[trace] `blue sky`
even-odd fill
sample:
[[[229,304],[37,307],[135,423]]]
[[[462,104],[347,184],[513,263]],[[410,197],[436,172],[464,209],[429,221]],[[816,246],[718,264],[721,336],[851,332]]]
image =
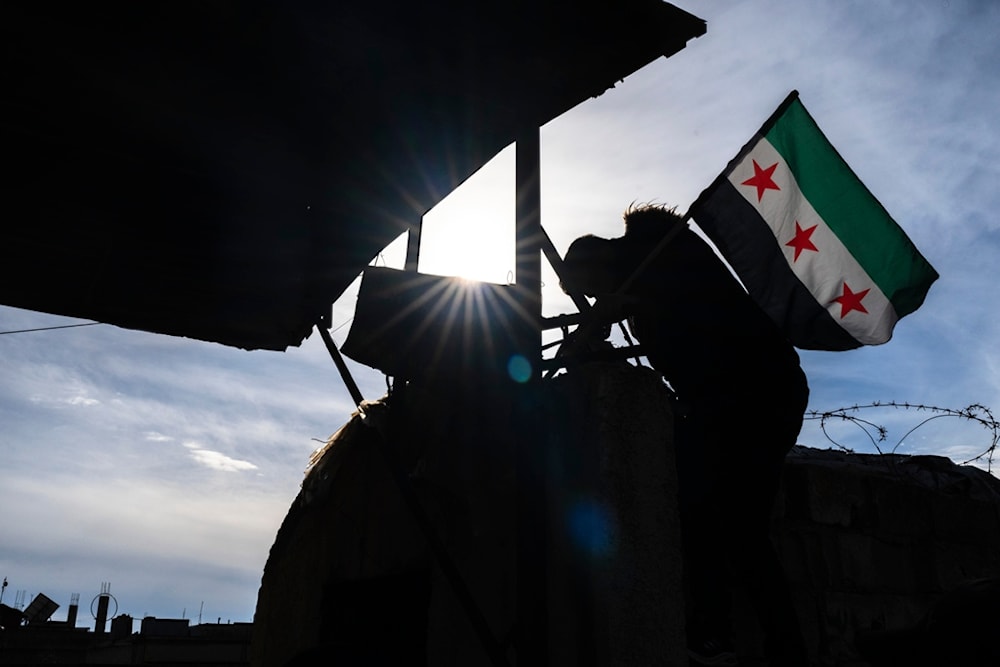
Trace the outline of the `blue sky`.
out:
[[[1000,269],[1000,132],[997,128],[1000,89],[1000,3],[925,0],[817,2],[706,0],[675,3],[708,20],[708,33],[671,58],[659,60],[542,128],[542,222],[561,251],[579,234],[619,235],[621,211],[632,201],[658,201],[686,209],[792,88],[800,91],[802,101],[841,153],[941,274],[921,309],[899,322],[892,342],[846,353],[802,352],[812,391],[810,408],[820,410],[890,400],[959,409],[977,402],[1000,412]],[[3,602],[43,592],[62,605],[53,618],[63,618],[72,592],[81,593],[81,623],[90,622],[85,607],[106,581],[126,614],[251,621],[261,572],[273,537],[298,488],[310,453],[348,418],[353,406],[317,335],[285,353],[240,351],[219,345],[100,326],[0,336],[0,576],[10,580]],[[513,267],[513,150],[506,150],[427,216],[422,271],[441,273],[477,271],[477,278],[505,283]],[[917,430],[898,446],[901,452],[943,454],[962,461],[989,445],[989,432],[961,420],[941,419]],[[889,427],[889,448],[929,413],[887,409],[862,415]],[[80,322],[26,311],[0,307],[0,331]],[[335,340],[342,342],[348,331],[354,296],[349,290],[334,308]],[[381,396],[386,383],[378,373],[351,363],[366,398]],[[546,270],[545,309],[548,314],[573,310]],[[846,445],[872,452],[871,444],[850,424],[835,424],[830,431]],[[829,446],[813,421],[799,437],[802,445]],[[402,261],[397,243],[380,260],[396,266]]]

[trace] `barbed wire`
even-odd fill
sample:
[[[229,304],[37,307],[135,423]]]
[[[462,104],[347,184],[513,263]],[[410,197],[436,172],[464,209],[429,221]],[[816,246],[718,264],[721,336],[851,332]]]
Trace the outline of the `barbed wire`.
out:
[[[900,445],[916,431],[931,422],[943,418],[954,418],[963,419],[982,425],[989,433],[989,444],[982,452],[971,458],[960,463],[965,465],[986,459],[986,471],[992,472],[992,464],[1000,439],[1000,423],[995,419],[991,410],[982,404],[972,404],[964,408],[958,409],[896,401],[884,402],[877,401],[867,404],[858,404],[827,411],[810,410],[804,415],[804,420],[819,420],[823,435],[836,447],[851,454],[853,450],[834,439],[827,430],[828,421],[837,420],[850,422],[859,428],[871,442],[876,451],[881,455],[895,454]],[[911,428],[887,451],[878,443],[888,443],[888,430],[885,426],[860,417],[856,413],[864,410],[885,408],[930,412],[930,415]]]

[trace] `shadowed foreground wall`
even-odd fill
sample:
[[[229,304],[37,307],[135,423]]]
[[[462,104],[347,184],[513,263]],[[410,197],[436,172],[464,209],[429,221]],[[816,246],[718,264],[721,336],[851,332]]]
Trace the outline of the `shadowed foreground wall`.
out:
[[[915,626],[946,594],[979,579],[1000,577],[1000,480],[973,466],[959,466],[944,457],[852,454],[796,446],[788,458],[774,524],[775,541],[784,563],[815,664],[824,667],[860,667],[872,664],[859,654],[857,642],[873,632],[901,630]],[[893,648],[884,665],[1000,665],[1000,651],[989,647],[1000,619],[1000,600],[993,585],[977,600],[978,607],[951,607],[948,613],[957,623],[950,629],[922,628]],[[961,652],[989,657],[958,658]],[[985,625],[993,628],[988,634],[977,630]],[[938,650],[944,659],[930,657]]]
[[[672,422],[663,385],[656,373],[624,364],[592,364],[544,382],[537,400],[547,454],[548,505],[538,510],[546,515],[549,645],[550,665],[680,665],[684,660],[679,543],[671,437]],[[334,436],[307,476],[275,540],[263,576],[256,613],[252,665],[309,664],[321,659],[332,664],[481,665],[490,664],[449,586],[436,567],[399,494],[377,447],[378,431],[355,417]],[[522,427],[514,420],[513,399],[486,380],[441,391],[410,389],[402,438],[392,444],[420,499],[499,641],[516,643],[515,498],[513,444]],[[371,407],[369,424],[385,419],[384,406]]]
[[[975,656],[991,650],[993,632],[976,630],[1000,626],[1000,595],[990,586],[978,606],[950,604],[947,614],[959,624],[923,626],[906,637],[909,657],[893,646],[886,661],[868,661],[858,650],[859,641],[875,633],[913,628],[952,591],[981,578],[1000,578],[1000,482],[984,471],[939,457],[875,456],[797,447],[789,455],[773,520],[774,540],[785,566],[814,667],[866,667],[870,665],[997,665],[1000,659],[958,660],[960,649]],[[670,413],[662,384],[653,372],[621,364],[593,364],[547,382],[540,401],[548,454],[549,503],[546,507],[551,665],[684,665],[680,574]],[[253,665],[282,665],[313,648],[332,664],[485,665],[489,662],[445,581],[433,563],[377,449],[376,431],[355,417],[336,434],[308,475],[277,536],[263,575],[255,621]],[[422,502],[500,642],[515,641],[515,535],[513,445],[519,429],[510,400],[484,382],[481,386],[454,387],[452,392],[413,391],[397,451]],[[738,596],[736,624],[745,665],[755,665],[759,639],[745,600]],[[934,642],[948,659],[935,661]],[[378,405],[371,410],[373,424],[379,421]]]

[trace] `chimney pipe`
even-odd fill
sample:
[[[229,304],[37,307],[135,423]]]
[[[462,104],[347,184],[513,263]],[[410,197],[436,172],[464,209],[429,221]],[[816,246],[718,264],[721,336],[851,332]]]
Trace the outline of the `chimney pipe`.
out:
[[[79,603],[79,594],[74,592],[71,596],[71,601],[68,609],[66,622],[68,627],[74,628],[77,620]]]
[[[107,614],[109,606],[109,595],[102,593],[98,599],[98,608],[96,616],[95,630],[95,634],[104,634],[106,628]]]
[[[95,618],[95,634],[101,635],[105,633],[108,614],[109,605],[111,597],[110,590],[110,582],[102,583],[101,592],[97,599],[98,606]]]

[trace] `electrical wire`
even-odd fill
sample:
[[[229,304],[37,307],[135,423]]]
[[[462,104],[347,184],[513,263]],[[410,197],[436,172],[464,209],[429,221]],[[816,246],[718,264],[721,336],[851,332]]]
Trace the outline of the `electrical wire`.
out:
[[[91,322],[87,323],[55,326],[16,330],[4,331],[0,331],[0,335],[13,334],[44,331],[83,327],[105,324],[101,322]]]

